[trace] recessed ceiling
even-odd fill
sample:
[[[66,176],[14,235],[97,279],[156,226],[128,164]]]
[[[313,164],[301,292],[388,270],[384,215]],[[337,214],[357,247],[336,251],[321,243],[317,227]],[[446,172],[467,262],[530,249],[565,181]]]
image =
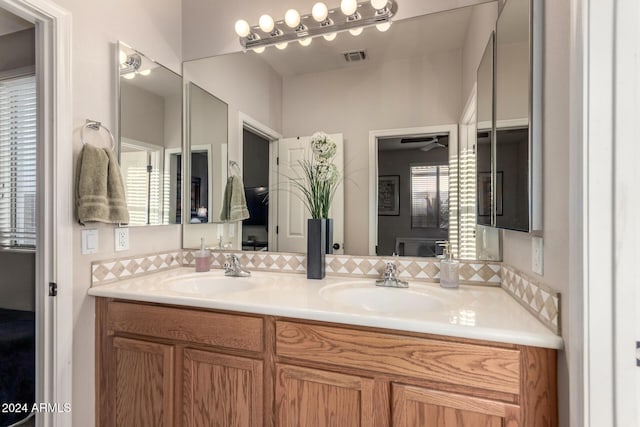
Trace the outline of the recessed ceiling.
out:
[[[4,9],[0,8],[0,36],[16,32],[30,28],[34,27],[33,24],[11,13]]]
[[[359,36],[353,36],[347,32],[340,33],[334,41],[327,41],[320,37],[314,38],[310,46],[304,47],[296,42],[289,43],[287,49],[279,50],[272,46],[267,48],[261,55],[251,51],[246,54],[259,55],[277,72],[283,76],[325,71],[374,62],[384,62],[420,56],[425,56],[433,53],[461,49],[464,43],[468,25],[473,7],[467,7],[394,22],[390,29],[383,33],[374,28],[368,28]],[[346,62],[343,54],[351,51],[367,51],[367,61],[351,63]]]

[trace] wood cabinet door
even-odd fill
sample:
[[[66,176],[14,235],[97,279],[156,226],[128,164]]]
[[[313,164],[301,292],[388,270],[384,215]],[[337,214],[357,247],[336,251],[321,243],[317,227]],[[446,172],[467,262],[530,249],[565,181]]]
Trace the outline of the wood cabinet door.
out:
[[[263,425],[263,362],[258,360],[192,349],[184,349],[183,395],[183,422],[185,427],[206,426],[233,427],[258,427]]]
[[[287,365],[276,365],[276,413],[277,427],[323,427],[327,426],[336,427],[368,427],[374,425],[373,416],[374,407],[373,394],[374,380],[361,377]]]
[[[392,427],[430,427],[434,426],[443,427],[519,427],[519,407],[515,405],[484,399],[412,386],[393,384],[392,389],[393,400],[392,417]]]
[[[126,338],[116,337],[113,341],[115,356],[115,425],[119,427],[141,427],[148,426],[152,427],[169,426],[173,425],[174,355],[174,346]]]

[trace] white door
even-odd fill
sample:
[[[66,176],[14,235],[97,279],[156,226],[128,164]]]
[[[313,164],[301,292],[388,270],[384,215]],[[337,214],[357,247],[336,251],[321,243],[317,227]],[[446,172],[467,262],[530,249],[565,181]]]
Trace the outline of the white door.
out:
[[[300,191],[293,186],[288,178],[302,176],[299,160],[311,159],[310,136],[286,138],[279,140],[279,163],[278,232],[277,236],[278,242],[278,251],[302,253],[307,251],[306,228],[307,220],[310,216],[301,198]],[[334,229],[333,234],[334,250],[334,254],[344,254],[344,186],[342,181],[339,186],[334,197],[330,211],[330,216],[333,220]],[[335,142],[337,146],[337,152],[334,161],[342,177],[344,177],[344,147],[342,134],[331,134],[330,136]]]

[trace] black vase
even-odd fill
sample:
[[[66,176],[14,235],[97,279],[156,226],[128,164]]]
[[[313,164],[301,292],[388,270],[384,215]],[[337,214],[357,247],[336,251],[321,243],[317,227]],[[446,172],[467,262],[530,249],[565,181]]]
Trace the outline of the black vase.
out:
[[[326,222],[326,242],[325,240],[326,249],[325,253],[328,254],[333,254],[333,219],[327,217]]]
[[[326,243],[327,232],[326,229],[326,219],[308,219],[307,232],[307,279],[323,279],[325,276],[325,265]]]

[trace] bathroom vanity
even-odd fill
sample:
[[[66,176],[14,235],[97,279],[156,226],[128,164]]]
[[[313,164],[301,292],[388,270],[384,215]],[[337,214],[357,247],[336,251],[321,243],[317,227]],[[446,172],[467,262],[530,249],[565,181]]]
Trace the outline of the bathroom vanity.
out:
[[[444,291],[435,284],[410,283],[414,289],[382,289],[360,280],[339,280],[309,281],[299,274],[262,273],[248,279],[226,278],[218,271],[195,277],[187,267],[90,289],[96,300],[97,425],[197,426],[202,425],[237,426],[557,426],[556,350],[562,347],[561,339],[544,328],[499,288],[464,286],[455,291]],[[374,306],[377,292],[412,292],[403,311]],[[421,297],[428,308],[422,313],[408,303]],[[345,290],[361,296],[358,300],[372,303],[368,309],[349,297]],[[344,305],[332,299],[335,295],[346,296]]]

